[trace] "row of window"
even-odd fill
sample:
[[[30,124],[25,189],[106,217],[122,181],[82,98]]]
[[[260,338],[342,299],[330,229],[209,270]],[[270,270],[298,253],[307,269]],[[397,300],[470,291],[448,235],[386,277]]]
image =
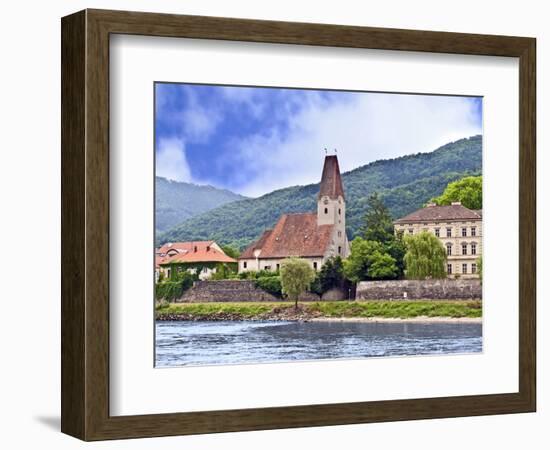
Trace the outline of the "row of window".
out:
[[[459,236],[466,237],[468,236],[467,230],[468,231],[467,227],[462,227],[464,228],[461,228]],[[452,228],[448,226],[445,230],[445,237],[452,237]],[[473,237],[477,236],[477,232],[476,227],[470,227],[470,234],[469,236]],[[441,228],[435,228],[434,231],[436,237],[442,237],[441,234]],[[414,234],[414,229],[409,227],[408,232],[410,234]],[[423,231],[429,231],[429,229],[424,227]]]
[[[462,270],[461,273],[464,274],[469,274],[467,273],[476,274],[477,272],[477,263],[470,263],[470,272],[468,272],[468,264],[464,262],[461,266]],[[447,274],[452,275],[453,273],[453,264],[449,263],[447,265]],[[318,271],[318,263],[313,261],[313,266],[314,270]],[[267,271],[271,271],[271,265],[265,265],[263,269]],[[243,268],[247,269],[247,263],[246,260],[243,264]],[[280,264],[276,264],[276,270],[280,270]]]
[[[464,274],[468,274],[468,266],[467,262],[462,264],[462,269],[461,273]],[[449,263],[448,265],[447,263],[447,274],[452,276],[453,272],[453,265]],[[472,262],[471,267],[471,274],[476,274],[477,272],[477,264]]]
[[[328,208],[325,207],[324,210],[324,214],[328,214]],[[338,215],[341,215],[341,208],[339,208],[338,211]]]
[[[472,255],[476,255],[477,253],[477,244],[475,243],[471,243],[470,245],[471,249],[470,254]],[[461,244],[461,254],[464,255],[468,255],[468,244]],[[447,256],[452,256],[452,250],[453,244],[447,242],[446,246],[447,252]]]

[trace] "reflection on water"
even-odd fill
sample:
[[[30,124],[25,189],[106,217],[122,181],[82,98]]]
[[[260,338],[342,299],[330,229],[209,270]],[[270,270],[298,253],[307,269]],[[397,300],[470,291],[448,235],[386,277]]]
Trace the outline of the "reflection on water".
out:
[[[216,322],[158,321],[156,325],[156,367],[167,367],[189,365],[257,363],[320,359],[349,358],[482,352],[482,325],[475,323],[403,323],[383,322],[379,323],[351,322],[252,322],[248,321],[232,322]]]

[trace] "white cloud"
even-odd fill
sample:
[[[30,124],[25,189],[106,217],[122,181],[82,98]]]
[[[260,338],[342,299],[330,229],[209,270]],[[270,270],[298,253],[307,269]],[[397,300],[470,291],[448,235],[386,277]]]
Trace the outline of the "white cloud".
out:
[[[191,182],[191,172],[186,157],[185,148],[185,144],[183,140],[175,138],[168,139],[160,139],[156,154],[156,175],[176,181],[180,181]]]
[[[481,129],[472,101],[467,98],[436,96],[371,94],[354,96],[347,102],[329,102],[319,96],[308,96],[306,105],[293,117],[289,117],[289,129],[284,135],[274,127],[240,141],[236,146],[237,150],[233,156],[238,161],[254,168],[258,176],[247,180],[242,180],[241,193],[254,196],[269,192],[275,189],[298,184],[307,184],[319,181],[324,155],[324,148],[337,149],[341,170],[346,171],[379,159],[392,158],[407,154],[430,151],[451,141],[481,133]]]
[[[223,119],[223,115],[219,109],[213,107],[205,108],[198,100],[194,91],[190,88],[186,89],[187,99],[187,107],[182,113],[181,118],[184,132],[186,139],[190,142],[206,142],[210,136],[214,133],[216,129]]]
[[[250,113],[254,118],[259,119],[266,113],[266,103],[261,100],[261,92],[264,91],[253,87],[242,87],[228,86],[226,87],[221,87],[220,91],[223,97],[228,103],[240,108],[245,107],[248,113]]]
[[[182,118],[186,137],[190,140],[197,142],[203,142],[207,140],[209,136],[213,133],[221,120],[221,116],[217,110],[209,110],[199,107],[194,107],[183,111]]]
[[[218,89],[225,98],[231,101],[246,103],[254,99],[259,89],[251,87],[231,86],[223,86]]]

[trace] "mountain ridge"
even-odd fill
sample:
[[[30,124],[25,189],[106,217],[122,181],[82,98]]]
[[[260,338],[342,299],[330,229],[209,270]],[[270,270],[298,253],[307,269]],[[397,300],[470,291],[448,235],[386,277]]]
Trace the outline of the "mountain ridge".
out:
[[[155,228],[157,233],[166,231],[187,219],[233,201],[242,200],[248,198],[226,189],[217,188],[210,185],[202,185],[172,180],[163,177],[155,176]]]
[[[469,175],[477,175],[481,173],[482,159],[481,160],[482,138],[479,134],[446,144],[430,152],[412,154],[390,159],[378,160],[356,168],[342,174],[347,203],[346,226],[349,239],[353,239],[357,234],[365,212],[367,197],[373,192],[378,192],[395,219],[411,212],[420,207],[431,198],[441,194],[448,183]],[[221,245],[232,245],[241,249],[257,238],[265,228],[272,227],[282,213],[295,213],[315,211],[319,183],[294,186],[276,190],[256,198],[247,198],[228,203],[188,219],[158,236],[157,243],[176,241],[213,239]]]

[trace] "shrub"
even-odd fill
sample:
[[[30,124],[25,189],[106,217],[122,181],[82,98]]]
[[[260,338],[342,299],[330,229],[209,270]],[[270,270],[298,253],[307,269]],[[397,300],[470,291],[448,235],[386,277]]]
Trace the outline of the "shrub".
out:
[[[277,271],[259,270],[261,271],[255,272],[255,276],[256,278],[273,277],[277,277],[279,276],[279,272]]]
[[[245,280],[256,279],[256,273],[258,272],[252,271],[246,271],[238,274],[238,278],[242,280]]]
[[[177,281],[167,281],[160,283],[156,284],[155,295],[156,300],[160,300],[171,301],[180,298],[186,290],[193,286],[194,279],[193,275],[186,271],[177,274]]]
[[[267,292],[279,298],[282,298],[282,291],[281,280],[280,276],[264,276],[262,277],[258,277],[255,282],[255,286],[262,289]]]
[[[243,280],[245,279],[254,280],[260,278],[274,277],[278,277],[280,272],[276,271],[261,270],[259,271],[248,271],[242,272],[238,274],[238,278]]]

